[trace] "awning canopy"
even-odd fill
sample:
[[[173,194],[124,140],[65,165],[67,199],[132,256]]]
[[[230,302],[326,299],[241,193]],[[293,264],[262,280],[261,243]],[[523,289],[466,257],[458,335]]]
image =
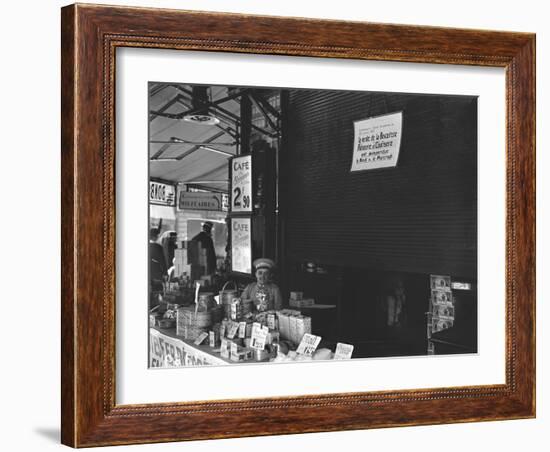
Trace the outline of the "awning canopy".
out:
[[[237,153],[237,141],[240,109],[239,96],[240,90],[218,86],[208,87],[208,100],[200,99],[198,103],[203,105],[218,122],[214,125],[207,125],[197,122],[189,121],[185,114],[197,112],[197,102],[194,98],[193,86],[183,84],[149,83],[150,102],[149,107],[149,118],[150,128],[149,141],[150,177],[178,183],[192,184],[216,191],[228,191],[228,158]]]

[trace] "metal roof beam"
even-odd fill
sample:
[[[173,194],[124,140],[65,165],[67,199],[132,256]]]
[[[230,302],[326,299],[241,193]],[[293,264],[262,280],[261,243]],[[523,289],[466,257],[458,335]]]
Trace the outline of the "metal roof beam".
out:
[[[187,156],[195,152],[196,151],[202,147],[197,145],[195,146],[176,157],[174,158],[179,161],[183,159]],[[218,138],[223,135],[224,135],[224,132],[218,132],[218,133],[205,140],[205,143],[211,143]]]
[[[278,132],[279,131],[277,126],[272,120],[264,108],[255,97],[254,93],[250,93],[248,96],[251,100],[252,102],[261,113],[264,117],[269,126],[276,132]]]

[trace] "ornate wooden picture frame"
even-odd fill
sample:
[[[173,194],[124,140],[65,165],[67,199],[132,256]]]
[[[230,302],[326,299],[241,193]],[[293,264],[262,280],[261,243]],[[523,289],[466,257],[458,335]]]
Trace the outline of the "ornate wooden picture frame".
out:
[[[84,5],[77,4],[62,8],[62,390],[62,443],[77,447],[359,429],[396,426],[526,418],[535,417],[535,38],[533,34],[211,13]],[[122,47],[243,53],[499,67],[506,70],[506,382],[499,385],[350,393],[252,399],[134,405],[117,405],[115,401],[115,144],[115,51]]]

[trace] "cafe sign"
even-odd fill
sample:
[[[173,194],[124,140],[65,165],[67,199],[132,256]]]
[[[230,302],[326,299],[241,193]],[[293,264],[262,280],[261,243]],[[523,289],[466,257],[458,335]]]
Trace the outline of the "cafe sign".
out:
[[[399,155],[402,130],[402,112],[389,114],[365,119],[354,122],[354,142],[351,172],[390,167],[396,167]]]
[[[252,155],[244,155],[232,159],[231,164],[231,203],[230,201],[231,212],[252,212]]]
[[[252,251],[251,218],[231,218],[231,271],[252,274]]]
[[[198,210],[217,211],[221,211],[223,205],[222,198],[222,194],[209,192],[194,192],[180,191],[178,202],[178,210]]]
[[[160,205],[165,206],[175,206],[176,196],[176,189],[175,185],[172,185],[154,181],[150,181],[149,188],[149,200],[150,204]]]

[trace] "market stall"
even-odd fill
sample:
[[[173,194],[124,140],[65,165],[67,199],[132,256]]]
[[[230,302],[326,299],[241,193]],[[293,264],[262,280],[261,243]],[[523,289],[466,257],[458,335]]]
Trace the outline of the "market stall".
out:
[[[216,296],[211,292],[197,292],[197,302],[184,306],[171,303],[162,303],[150,312],[150,367],[171,367],[221,365],[260,362],[278,362],[341,359],[349,359],[353,351],[353,345],[331,342],[316,334],[312,324],[312,317],[303,314],[299,308],[306,305],[311,309],[316,309],[312,299],[304,299],[302,292],[291,292],[289,303],[297,308],[290,309],[264,310],[262,305],[255,300],[242,298],[240,291],[233,289],[223,289]],[[173,287],[171,296],[180,289]]]

